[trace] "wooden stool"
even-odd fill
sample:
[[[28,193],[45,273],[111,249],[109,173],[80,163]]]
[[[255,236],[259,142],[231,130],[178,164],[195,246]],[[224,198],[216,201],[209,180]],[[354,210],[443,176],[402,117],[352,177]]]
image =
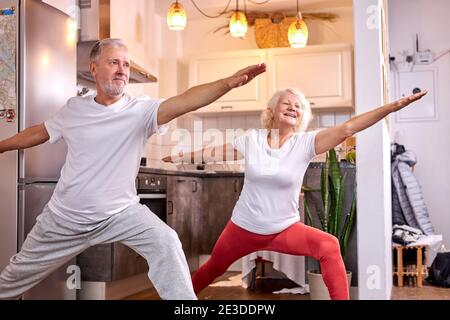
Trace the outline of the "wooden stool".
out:
[[[397,261],[393,261],[393,275],[397,277],[397,281],[398,287],[403,287],[403,276],[409,276],[416,277],[417,283],[417,287],[421,288],[423,279],[428,276],[427,262],[429,258],[429,247],[425,245],[411,246],[404,246],[397,244],[393,244],[393,250],[396,250],[397,256]],[[408,250],[416,250],[416,264],[405,264],[403,258],[404,260],[404,254]],[[397,264],[395,267],[395,262]],[[425,256],[422,254],[425,253]]]

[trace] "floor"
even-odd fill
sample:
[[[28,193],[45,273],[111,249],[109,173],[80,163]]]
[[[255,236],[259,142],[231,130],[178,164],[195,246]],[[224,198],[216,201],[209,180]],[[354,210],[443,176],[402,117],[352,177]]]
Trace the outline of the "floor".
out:
[[[443,288],[435,287],[430,285],[425,282],[422,288],[410,287],[393,287],[392,296],[392,300],[450,300],[450,288]]]
[[[309,300],[309,295],[291,294],[274,294],[271,292],[280,290],[284,288],[292,288],[298,286],[290,280],[278,279],[272,280],[268,279],[260,280],[256,280],[255,290],[247,289],[241,286],[240,276],[240,272],[228,272],[219,278],[211,285],[200,293],[199,300]],[[450,288],[442,288],[434,287],[424,283],[423,288],[405,287],[394,287],[392,293],[392,300],[450,300]],[[159,300],[159,296],[154,289],[151,289],[128,297],[124,300]]]
[[[241,272],[226,272],[226,273],[214,281],[214,283],[202,291],[198,297],[201,300],[309,300],[309,295],[285,294],[274,294],[271,292],[280,290],[284,288],[293,288],[298,286],[290,280],[278,279],[273,280],[269,279],[260,280],[257,278],[254,290],[248,289],[242,287],[240,278]],[[159,296],[154,289],[151,289],[126,298],[124,300],[158,300]]]

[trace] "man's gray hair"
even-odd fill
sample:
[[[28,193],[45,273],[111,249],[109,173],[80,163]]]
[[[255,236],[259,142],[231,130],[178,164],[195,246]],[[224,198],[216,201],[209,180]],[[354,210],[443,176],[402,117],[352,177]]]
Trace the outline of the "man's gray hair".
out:
[[[108,38],[99,41],[95,44],[90,53],[90,61],[92,62],[96,62],[98,57],[100,56],[104,48],[109,47],[119,47],[123,48],[128,49],[126,43],[121,39]]]

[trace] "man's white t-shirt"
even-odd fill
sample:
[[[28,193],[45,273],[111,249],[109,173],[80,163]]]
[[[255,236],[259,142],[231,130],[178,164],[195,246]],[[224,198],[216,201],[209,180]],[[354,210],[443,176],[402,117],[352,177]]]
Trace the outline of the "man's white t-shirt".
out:
[[[319,131],[314,131],[306,133],[296,133],[278,149],[271,148],[267,141],[268,131],[263,129],[251,129],[233,141],[233,147],[245,156],[245,177],[243,189],[233,211],[231,220],[237,225],[251,232],[265,235],[278,233],[300,220],[299,213],[299,198],[304,174],[311,160],[316,156],[314,143],[316,135]]]
[[[84,224],[88,224],[102,221],[134,204],[139,203],[135,184],[135,180],[139,170],[140,160],[149,137],[155,133],[164,133],[166,126],[157,126],[157,112],[162,100],[153,100],[146,96],[133,98],[125,94],[119,101],[109,106],[105,106],[97,103],[93,96],[71,98],[53,117],[44,123],[50,137],[49,143],[55,143],[62,138],[68,146],[68,151],[65,163],[61,171],[61,175],[48,206],[56,214],[73,222]]]

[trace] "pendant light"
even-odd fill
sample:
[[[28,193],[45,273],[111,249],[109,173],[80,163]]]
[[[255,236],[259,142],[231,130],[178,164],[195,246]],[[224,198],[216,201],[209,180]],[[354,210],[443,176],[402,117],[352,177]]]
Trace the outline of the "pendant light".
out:
[[[229,26],[230,32],[233,37],[242,37],[246,35],[248,29],[248,25],[246,16],[244,12],[240,12],[239,9],[238,4],[238,0],[236,0],[236,11],[235,11],[230,19]]]
[[[169,29],[175,31],[180,31],[185,29],[187,17],[186,16],[186,12],[182,4],[177,1],[179,0],[177,0],[170,6],[167,17],[167,22]]]
[[[299,9],[299,5],[297,0],[297,20],[290,25],[288,32],[288,37],[291,47],[296,48],[302,48],[306,47],[309,35],[307,26],[302,17],[302,15]]]

